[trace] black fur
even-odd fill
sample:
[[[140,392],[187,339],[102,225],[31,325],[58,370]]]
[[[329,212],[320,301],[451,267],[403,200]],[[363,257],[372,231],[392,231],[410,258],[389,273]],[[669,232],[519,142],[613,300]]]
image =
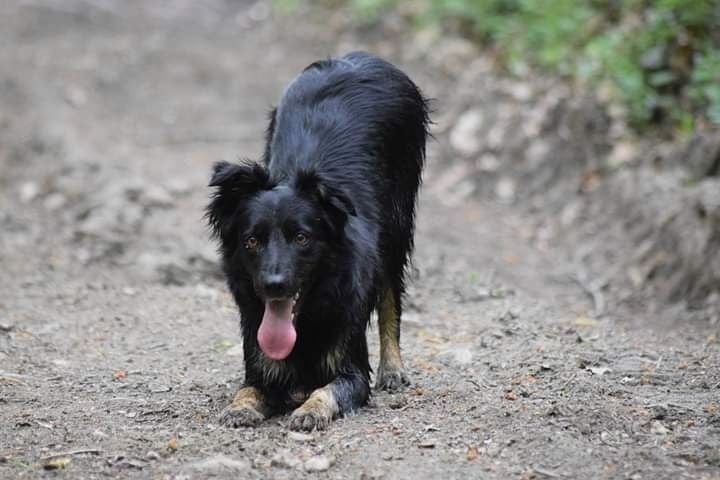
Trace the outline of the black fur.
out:
[[[399,314],[404,285],[404,272],[413,247],[415,205],[424,160],[428,121],[427,103],[411,79],[391,64],[364,53],[351,53],[341,58],[319,61],[307,67],[287,88],[277,108],[271,113],[263,164],[248,162],[237,164],[222,162],[215,165],[210,186],[216,188],[206,214],[214,233],[219,240],[224,273],[240,311],[245,355],[246,385],[260,389],[277,412],[298,405],[297,392],[308,393],[333,381],[333,389],[341,414],[365,404],[369,395],[370,369],[365,332],[368,322],[383,289],[392,288]],[[256,337],[267,298],[292,296],[300,291],[294,319],[298,339],[288,358],[277,362],[263,356]],[[303,245],[295,235],[299,230],[309,235],[309,244]]]

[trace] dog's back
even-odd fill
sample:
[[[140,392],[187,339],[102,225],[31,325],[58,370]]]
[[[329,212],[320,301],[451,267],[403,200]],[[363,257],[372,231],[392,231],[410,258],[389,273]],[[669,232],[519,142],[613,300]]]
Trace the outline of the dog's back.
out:
[[[272,177],[290,177],[296,169],[313,169],[333,183],[352,192],[359,215],[379,226],[378,242],[384,266],[382,275],[390,279],[401,277],[412,247],[415,205],[424,160],[428,121],[427,103],[414,83],[401,71],[386,61],[362,52],[354,52],[337,59],[322,60],[309,65],[287,88],[276,111],[268,140],[266,159]]]

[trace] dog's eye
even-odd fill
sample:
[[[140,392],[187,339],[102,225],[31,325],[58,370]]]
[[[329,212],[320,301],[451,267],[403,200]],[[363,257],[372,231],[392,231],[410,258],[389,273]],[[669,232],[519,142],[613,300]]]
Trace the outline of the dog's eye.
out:
[[[310,240],[310,239],[309,235],[304,232],[298,232],[295,236],[295,242],[299,245],[304,246],[308,244]]]
[[[245,243],[245,248],[248,250],[255,250],[258,246],[258,242],[257,238],[253,236],[250,236],[246,238]]]

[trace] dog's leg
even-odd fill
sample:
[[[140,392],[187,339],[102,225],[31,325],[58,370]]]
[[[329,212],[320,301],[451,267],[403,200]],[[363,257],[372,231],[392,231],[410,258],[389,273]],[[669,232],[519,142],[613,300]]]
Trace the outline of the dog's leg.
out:
[[[290,428],[294,430],[304,430],[308,431],[325,429],[333,419],[358,408],[366,403],[369,396],[369,382],[362,374],[351,375],[341,374],[329,384],[313,391],[307,400],[290,415]]]
[[[254,426],[258,424],[271,414],[271,409],[267,404],[263,395],[257,388],[250,386],[245,386],[239,389],[230,405],[224,409],[220,416],[220,423],[229,427]]]
[[[376,388],[391,391],[395,391],[403,385],[408,385],[409,382],[404,372],[399,343],[400,335],[400,316],[399,299],[391,288],[386,288],[384,292],[378,309],[380,345],[380,361],[375,384]]]

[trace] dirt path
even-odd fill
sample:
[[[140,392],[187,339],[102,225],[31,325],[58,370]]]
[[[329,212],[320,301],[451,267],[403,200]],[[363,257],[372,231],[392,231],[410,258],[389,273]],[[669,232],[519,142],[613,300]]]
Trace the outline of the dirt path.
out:
[[[177,1],[130,4],[89,1],[5,2],[0,8],[0,391],[0,478],[139,478],[298,478],[304,469],[318,469],[317,478],[717,478],[720,473],[720,379],[717,340],[713,333],[678,323],[671,329],[655,330],[652,318],[629,318],[616,308],[600,319],[589,318],[593,304],[571,278],[570,254],[534,248],[527,217],[502,205],[451,201],[456,182],[442,154],[443,134],[432,147],[420,211],[415,274],[403,330],[404,353],[414,385],[398,395],[375,394],[369,407],[313,435],[289,435],[281,416],[252,431],[220,428],[215,419],[243,376],[236,312],[219,276],[215,254],[202,221],[209,167],[217,158],[258,157],[265,114],[287,81],[309,61],[350,48],[305,19],[269,20],[266,3]],[[453,85],[440,82],[422,65],[404,65],[439,105],[452,94]],[[375,329],[371,330],[373,364],[377,363]]]

